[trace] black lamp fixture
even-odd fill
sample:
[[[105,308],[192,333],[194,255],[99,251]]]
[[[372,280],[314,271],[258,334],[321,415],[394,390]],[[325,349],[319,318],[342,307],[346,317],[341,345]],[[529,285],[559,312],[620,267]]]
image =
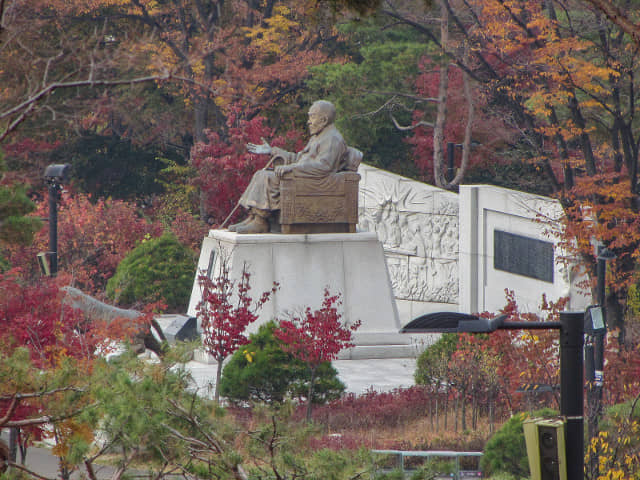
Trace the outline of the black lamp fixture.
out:
[[[517,330],[539,330],[554,329],[560,331],[560,379],[561,399],[560,414],[566,418],[566,440],[567,478],[573,480],[583,478],[584,459],[583,455],[584,447],[584,413],[583,402],[584,380],[583,368],[584,364],[584,346],[585,312],[560,312],[560,322],[519,322],[507,321],[508,315],[502,315],[490,319],[459,312],[437,312],[420,316],[401,328],[400,333],[490,333],[500,329]],[[600,327],[596,312],[592,312],[596,319],[593,325]]]
[[[44,174],[45,180],[48,186],[49,198],[49,251],[39,253],[38,258],[41,268],[44,274],[50,276],[56,276],[58,271],[57,250],[57,203],[62,185],[69,182],[71,169],[71,165],[67,164],[52,164],[46,167]]]

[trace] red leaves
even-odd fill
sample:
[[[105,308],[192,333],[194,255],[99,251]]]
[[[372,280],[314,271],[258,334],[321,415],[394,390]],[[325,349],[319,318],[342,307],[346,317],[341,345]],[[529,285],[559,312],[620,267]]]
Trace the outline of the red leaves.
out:
[[[335,360],[342,349],[353,347],[352,334],[361,324],[361,320],[347,327],[340,322],[341,315],[336,308],[339,303],[339,295],[332,296],[326,287],[322,307],[318,310],[313,311],[307,306],[303,319],[295,318],[291,321],[281,321],[278,329],[274,330],[274,336],[283,343],[283,348],[297,358],[313,367],[317,367],[321,362]]]
[[[223,265],[223,270],[220,276],[213,280],[204,275],[200,275],[198,280],[202,290],[202,299],[196,308],[196,315],[200,320],[203,333],[203,343],[206,350],[216,361],[220,362],[237,350],[240,346],[248,343],[248,339],[244,332],[249,325],[257,320],[259,311],[277,289],[276,284],[271,291],[264,292],[255,303],[250,294],[250,275],[244,267],[238,283],[230,279],[227,267]]]
[[[73,275],[73,285],[89,293],[102,294],[107,281],[113,274],[118,264],[146,235],[159,236],[162,232],[162,226],[158,223],[149,223],[139,215],[137,208],[134,204],[118,200],[102,199],[92,202],[89,196],[85,194],[74,195],[64,192],[59,203],[58,216],[58,254],[59,270]],[[31,266],[34,270],[28,273],[34,278],[39,277],[35,260],[37,252],[49,250],[48,243],[48,228],[46,225],[36,236],[33,246],[25,248],[15,248],[10,258],[14,265]],[[46,218],[48,214],[48,202],[42,201],[34,215]]]
[[[5,274],[0,274],[0,345],[10,348],[21,346],[27,347],[35,364],[43,369],[54,365],[63,357],[72,357],[78,359],[87,359],[92,357],[98,342],[93,336],[92,325],[84,323],[84,316],[62,302],[63,295],[53,279],[45,277],[38,283],[31,285],[23,281],[19,276],[19,271],[13,270]]]
[[[350,393],[324,406],[317,407],[314,413],[314,419],[326,425],[330,431],[343,430],[356,431],[360,429],[372,429],[384,427],[393,428],[399,425],[405,425],[425,415],[425,408],[435,393],[430,388],[423,386],[414,386],[409,388],[399,388],[389,392],[378,392],[371,389],[360,395]]]
[[[239,118],[234,114],[230,114],[228,121],[228,136],[225,141],[218,133],[211,131],[206,132],[208,143],[198,143],[192,148],[191,161],[197,172],[195,183],[202,190],[205,200],[205,210],[212,221],[218,224],[222,222],[233,208],[248,184],[254,172],[263,167],[269,159],[266,155],[250,155],[245,148],[247,143],[261,144],[264,137],[272,146],[278,146],[293,150],[300,146],[301,134],[295,132],[285,137],[273,137],[274,133],[272,129],[265,125],[265,118],[258,116],[250,120]]]
[[[625,345],[619,343],[619,331],[609,332],[606,338],[605,351],[604,382],[604,386],[603,391],[605,404],[612,405],[622,403],[640,394],[640,344],[637,338],[637,332],[630,333]]]
[[[496,115],[490,115],[486,108],[476,108],[475,118],[473,122],[473,140],[483,145],[472,149],[470,153],[471,157],[470,163],[472,167],[479,167],[483,164],[492,165],[501,160],[495,155],[490,155],[492,150],[506,142],[511,133],[508,133],[504,121]],[[463,142],[468,115],[468,106],[463,94],[463,83],[461,70],[457,68],[450,68],[448,72],[447,108],[448,112],[444,135],[445,144],[450,142],[459,145]],[[414,161],[421,173],[431,182],[434,177],[434,137],[432,128],[419,127],[412,131],[412,136],[406,141],[412,146]],[[440,67],[436,65],[429,59],[423,59],[419,65],[421,73],[415,78],[415,88],[418,94],[427,98],[437,97],[440,72]],[[431,117],[431,108],[415,109],[413,116],[414,123]],[[479,91],[475,91],[477,107],[484,107],[486,103],[485,98]],[[455,165],[460,165],[461,148],[454,148]],[[447,154],[445,145],[444,155]]]

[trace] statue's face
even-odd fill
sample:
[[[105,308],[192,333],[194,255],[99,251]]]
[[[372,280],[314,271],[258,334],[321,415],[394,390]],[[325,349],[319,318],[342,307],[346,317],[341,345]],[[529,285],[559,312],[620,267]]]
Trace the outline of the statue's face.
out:
[[[308,127],[311,135],[315,135],[319,133],[324,129],[327,124],[327,118],[326,114],[322,113],[320,109],[312,106],[308,113]]]

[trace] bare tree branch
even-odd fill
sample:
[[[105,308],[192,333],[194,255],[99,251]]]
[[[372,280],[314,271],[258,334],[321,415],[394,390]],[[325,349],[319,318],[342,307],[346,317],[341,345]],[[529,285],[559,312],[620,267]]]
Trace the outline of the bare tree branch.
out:
[[[34,471],[29,469],[23,465],[13,462],[10,461],[6,463],[11,467],[22,471],[35,478],[42,480],[56,480],[55,478],[51,478],[43,476],[39,474]]]
[[[63,82],[54,82],[46,86],[19,104],[0,114],[0,119],[8,117],[17,113],[26,108],[30,105],[39,101],[56,90],[65,88],[89,86],[89,87],[104,86],[113,86],[138,84],[152,81],[167,80],[172,78],[169,73],[162,75],[158,75],[139,77],[123,80],[95,80],[90,77],[88,80],[82,80]]]
[[[434,128],[435,124],[427,122],[422,120],[413,125],[405,126],[400,125],[396,119],[393,115],[394,114],[390,114],[390,116],[394,125],[398,130],[403,131],[409,131],[419,127],[422,126],[430,128]]]
[[[82,393],[86,392],[86,389],[81,388],[73,386],[67,386],[54,389],[44,391],[40,392],[24,393],[19,393],[14,395],[0,396],[0,401],[5,401],[15,397],[19,400],[26,399],[44,397],[42,396],[53,395],[59,393],[73,391],[73,392]]]
[[[406,98],[420,102],[427,102],[438,103],[438,98],[428,97],[424,97],[413,94],[399,92],[371,90],[363,89],[362,92],[364,93],[382,95],[393,95],[395,99],[395,97],[401,97]]]
[[[21,420],[10,421],[6,421],[2,426],[4,428],[12,428],[16,427],[20,428],[28,426],[40,425],[57,422],[57,421],[73,417],[79,414],[88,408],[96,404],[80,408],[75,410],[67,414],[55,416],[49,415]]]

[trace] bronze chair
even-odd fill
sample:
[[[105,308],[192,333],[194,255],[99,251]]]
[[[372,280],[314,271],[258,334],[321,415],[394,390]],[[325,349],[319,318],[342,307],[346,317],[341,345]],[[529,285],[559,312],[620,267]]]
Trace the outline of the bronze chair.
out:
[[[362,159],[362,152],[349,146],[341,170],[324,179],[315,179],[300,177],[296,177],[294,172],[286,173],[280,181],[280,196],[281,206],[279,223],[282,233],[287,234],[312,233],[355,233],[358,220],[358,187],[360,176],[357,172],[358,167]]]

